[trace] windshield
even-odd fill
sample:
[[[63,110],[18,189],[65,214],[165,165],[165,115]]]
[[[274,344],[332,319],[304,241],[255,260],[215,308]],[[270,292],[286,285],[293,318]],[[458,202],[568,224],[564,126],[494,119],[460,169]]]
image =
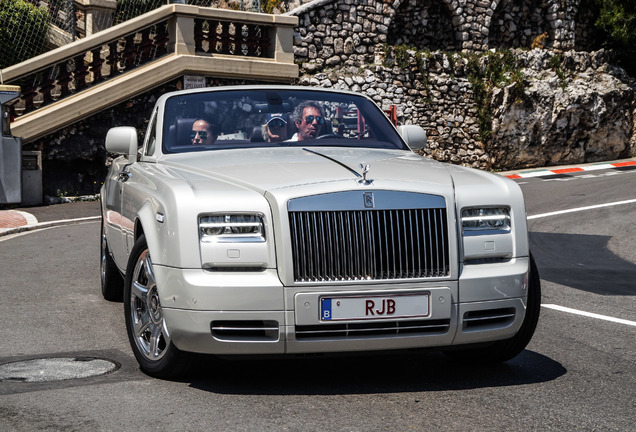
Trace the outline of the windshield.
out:
[[[235,148],[290,146],[330,146],[379,148],[408,150],[382,111],[367,99],[356,95],[305,90],[265,89],[230,90],[203,92],[175,95],[167,100],[164,113],[163,146],[164,153],[174,153]]]

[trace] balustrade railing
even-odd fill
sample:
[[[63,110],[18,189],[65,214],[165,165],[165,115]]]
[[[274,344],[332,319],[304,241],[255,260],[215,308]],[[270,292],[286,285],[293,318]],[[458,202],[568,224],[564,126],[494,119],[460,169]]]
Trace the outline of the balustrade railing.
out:
[[[14,117],[18,118],[129,72],[168,55],[184,55],[210,57],[219,55],[266,59],[271,61],[293,64],[293,53],[292,40],[294,23],[288,17],[223,10],[183,5],[168,5],[139,17],[1,71],[0,76],[7,84],[21,85],[22,95],[10,108]]]
[[[11,83],[20,85],[22,89],[22,96],[11,105],[12,114],[18,117],[50,104],[124,73],[168,54],[168,19],[157,23],[90,49],[72,57],[66,58],[43,69],[18,78]]]
[[[194,34],[196,51],[202,53],[210,53],[262,57],[270,53],[269,57],[273,57],[269,51],[269,45],[268,26],[203,19],[195,19],[194,24]]]

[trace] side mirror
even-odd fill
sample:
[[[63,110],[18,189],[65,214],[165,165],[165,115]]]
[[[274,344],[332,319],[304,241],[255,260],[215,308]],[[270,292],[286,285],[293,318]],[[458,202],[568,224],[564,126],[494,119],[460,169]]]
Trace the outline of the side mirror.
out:
[[[418,149],[422,149],[426,147],[427,139],[426,133],[423,128],[417,125],[400,125],[397,129],[400,134],[404,140],[409,146],[412,150]]]
[[[113,127],[107,133],[105,144],[106,150],[111,153],[120,154],[125,155],[130,162],[135,162],[137,158],[138,147],[137,134],[136,129],[132,127]]]

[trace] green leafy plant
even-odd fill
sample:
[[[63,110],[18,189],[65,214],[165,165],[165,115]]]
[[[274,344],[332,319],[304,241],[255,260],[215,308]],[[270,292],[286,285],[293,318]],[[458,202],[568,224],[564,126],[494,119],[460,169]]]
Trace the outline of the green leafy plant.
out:
[[[607,37],[603,45],[608,48],[613,50],[615,55],[616,61],[633,75],[636,75],[636,2],[633,0],[595,0],[599,6],[599,16],[594,25]]]
[[[394,46],[390,45],[385,45],[384,48],[385,55],[384,60],[384,66],[387,67],[397,66],[397,67],[405,69],[410,66],[410,57],[409,50],[417,51],[416,49],[403,44]]]
[[[283,1],[284,0],[262,0],[261,3],[261,11],[269,14],[273,14],[275,11],[284,12],[285,5]]]
[[[560,81],[560,87],[565,89],[566,83],[566,72],[562,69],[562,65],[563,59],[561,54],[557,53],[550,58],[548,62],[549,67],[556,73]]]
[[[525,86],[523,75],[515,60],[514,56],[510,50],[502,50],[500,51],[483,53],[470,55],[466,66],[467,78],[471,84],[475,101],[479,126],[480,138],[485,142],[492,134],[492,118],[490,106],[495,87],[508,87],[511,94],[516,100],[520,100]]]
[[[18,63],[40,54],[46,50],[47,34],[50,24],[50,18],[45,8],[40,8],[23,0],[0,0],[0,68],[4,68]],[[24,33],[24,29],[29,29],[31,34],[28,45],[16,44],[15,41],[20,40],[19,34]]]

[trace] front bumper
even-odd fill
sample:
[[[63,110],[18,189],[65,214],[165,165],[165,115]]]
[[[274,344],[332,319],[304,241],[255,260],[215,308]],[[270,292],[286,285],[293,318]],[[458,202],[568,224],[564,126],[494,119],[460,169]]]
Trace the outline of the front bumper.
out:
[[[212,354],[297,354],[306,353],[368,351],[440,347],[494,341],[510,338],[519,330],[525,314],[528,259],[518,259],[488,267],[464,266],[459,281],[443,280],[432,282],[401,281],[393,283],[364,283],[326,286],[314,285],[286,287],[281,284],[275,270],[245,273],[230,272],[224,273],[156,266],[155,271],[163,312],[172,340],[180,350]],[[430,314],[425,317],[413,318],[327,322],[320,320],[320,297],[366,295],[429,294]]]

